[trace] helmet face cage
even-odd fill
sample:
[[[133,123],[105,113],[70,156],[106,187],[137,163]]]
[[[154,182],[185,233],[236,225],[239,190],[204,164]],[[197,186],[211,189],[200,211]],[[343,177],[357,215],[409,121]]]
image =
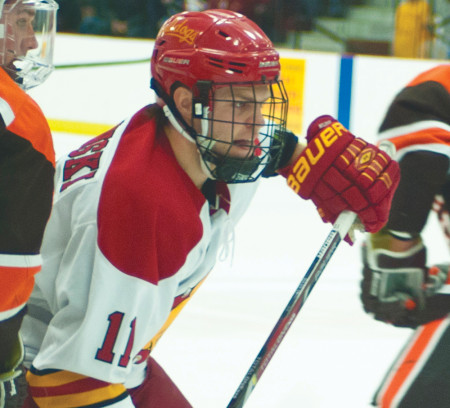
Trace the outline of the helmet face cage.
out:
[[[53,62],[54,39],[56,32],[56,15],[59,5],[53,0],[22,0],[10,1],[6,0],[1,11],[0,30],[0,64],[8,73],[23,89],[27,90],[42,83],[54,69]]]
[[[202,157],[204,167],[212,178],[230,183],[252,182],[258,178],[268,164],[279,161],[284,144],[282,136],[286,128],[288,100],[283,82],[279,80],[265,82],[231,83],[211,84],[207,101],[203,98],[193,97],[193,111],[191,127],[202,128],[196,132],[195,140]],[[269,98],[263,101],[257,101],[256,87],[263,85],[268,88]],[[247,88],[246,99],[242,100],[236,90],[243,87]],[[217,97],[217,89],[228,89],[227,98]],[[239,112],[244,104],[246,113],[244,119]],[[223,106],[229,106],[228,112],[224,112]],[[250,99],[247,95],[254,95]]]

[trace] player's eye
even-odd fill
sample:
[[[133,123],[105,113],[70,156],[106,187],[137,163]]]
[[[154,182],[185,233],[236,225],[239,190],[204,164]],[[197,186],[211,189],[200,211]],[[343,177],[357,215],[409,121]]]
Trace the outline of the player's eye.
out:
[[[235,101],[234,103],[234,107],[238,109],[243,109],[251,105],[251,102],[247,101]]]
[[[21,18],[16,21],[16,25],[20,28],[22,28],[22,29],[26,27],[28,23],[28,20],[24,18]]]

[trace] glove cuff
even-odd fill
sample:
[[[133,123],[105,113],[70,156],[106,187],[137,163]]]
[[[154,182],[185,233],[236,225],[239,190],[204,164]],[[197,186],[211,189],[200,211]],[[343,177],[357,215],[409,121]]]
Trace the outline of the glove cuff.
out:
[[[391,242],[396,239],[390,233],[388,229],[383,229],[377,233],[370,235],[366,243],[367,248],[365,253],[366,261],[371,269],[387,269],[410,270],[418,269],[426,271],[426,249],[420,236],[416,237],[415,242],[409,249],[402,251],[392,251],[390,248],[392,247]]]

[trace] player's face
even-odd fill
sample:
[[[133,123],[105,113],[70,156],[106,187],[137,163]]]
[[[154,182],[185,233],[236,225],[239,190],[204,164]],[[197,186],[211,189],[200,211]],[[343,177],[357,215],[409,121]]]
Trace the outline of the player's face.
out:
[[[255,147],[259,143],[257,139],[259,132],[264,125],[264,118],[262,113],[263,105],[270,96],[270,91],[268,86],[264,85],[257,85],[255,86],[238,86],[218,88],[215,92],[214,99],[213,113],[212,136],[217,141],[214,146],[213,150],[220,155],[227,155],[238,158],[250,158],[255,152]]]
[[[22,7],[20,5],[7,14],[5,24],[6,33],[5,37],[5,47],[6,51],[4,64],[7,66],[12,63],[16,59],[25,56],[29,50],[36,49],[38,44],[33,27],[33,23],[35,15],[35,11]]]

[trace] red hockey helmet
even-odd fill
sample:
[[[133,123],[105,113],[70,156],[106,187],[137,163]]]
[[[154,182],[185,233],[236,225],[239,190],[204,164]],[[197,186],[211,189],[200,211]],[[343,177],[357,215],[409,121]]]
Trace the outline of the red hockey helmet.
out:
[[[178,14],[167,20],[161,29],[156,39],[152,58],[151,71],[152,76],[162,87],[166,93],[170,96],[172,85],[179,82],[192,89],[198,80],[208,80],[216,83],[273,81],[279,77],[280,73],[279,55],[270,40],[259,27],[245,16],[228,10],[209,10],[202,12],[186,12]]]
[[[258,26],[243,15],[227,10],[208,10],[201,12],[185,12],[172,16],[162,27],[156,39],[151,62],[151,86],[164,102],[164,111],[170,122],[179,132],[196,144],[202,158],[203,169],[211,178],[231,183],[254,181],[266,168],[279,160],[284,143],[283,138],[286,122],[288,99],[280,75],[279,55],[270,40]],[[180,114],[172,98],[175,89],[183,85],[193,92],[191,122]],[[250,107],[251,117],[239,122],[238,112],[244,101],[240,100],[236,90],[243,87],[250,92],[250,97],[245,98],[245,106]],[[236,157],[232,151],[235,146],[245,143],[248,154],[244,157]],[[221,110],[214,107],[220,101],[231,107],[226,118],[220,116]],[[259,102],[255,97],[257,89],[267,88],[269,97]],[[244,136],[237,129],[245,126],[248,134]],[[225,133],[219,127],[225,124],[229,125]]]

